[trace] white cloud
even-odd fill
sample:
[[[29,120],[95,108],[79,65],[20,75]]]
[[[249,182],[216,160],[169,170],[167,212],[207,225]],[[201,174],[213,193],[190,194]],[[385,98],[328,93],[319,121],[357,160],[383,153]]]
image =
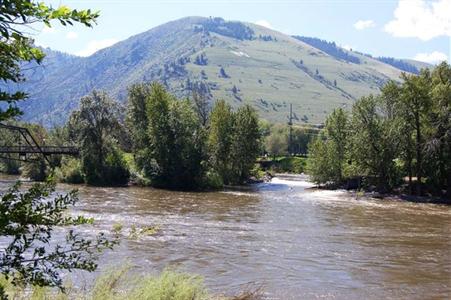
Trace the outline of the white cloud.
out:
[[[66,35],[66,39],[71,39],[69,40],[77,39],[78,37],[78,33],[73,31],[69,31]]]
[[[425,62],[433,64],[435,64],[439,63],[443,61],[447,61],[448,58],[446,54],[445,54],[441,52],[435,51],[431,53],[419,53],[413,58],[416,60]]]
[[[437,0],[433,1],[419,0],[399,0],[398,6],[394,12],[394,19],[385,25],[385,31],[396,37],[415,37],[425,41],[441,36],[451,36],[451,0]]]
[[[351,51],[354,47],[351,46],[347,44],[343,45],[340,45],[340,47],[346,50]]]
[[[375,27],[376,24],[375,23],[373,20],[360,20],[355,23],[354,24],[354,28],[356,28],[358,30],[363,30],[368,28]]]
[[[76,53],[76,55],[81,56],[89,56],[101,49],[109,47],[118,42],[118,40],[116,39],[106,39],[102,40],[94,40],[90,41],[86,47],[82,50]]]
[[[260,21],[256,21],[255,24],[271,29],[274,29],[269,21],[265,20],[258,20]]]

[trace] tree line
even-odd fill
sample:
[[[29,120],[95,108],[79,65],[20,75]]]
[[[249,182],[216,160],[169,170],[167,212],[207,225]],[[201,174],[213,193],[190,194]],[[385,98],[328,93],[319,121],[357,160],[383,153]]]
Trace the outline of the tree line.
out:
[[[27,124],[32,133],[39,141],[57,145],[69,141],[80,148],[80,158],[55,156],[51,158],[55,176],[63,182],[76,183],[86,183],[92,185],[126,185],[131,179],[144,184],[165,188],[180,189],[193,189],[217,187],[224,185],[244,184],[250,176],[256,160],[261,151],[261,135],[257,113],[251,106],[245,105],[234,111],[231,106],[221,99],[211,107],[210,101],[196,93],[192,99],[178,99],[172,95],[159,83],[144,83],[132,85],[128,91],[128,107],[123,107],[104,92],[96,91],[82,98],[78,109],[72,112],[65,126],[47,131],[42,126]],[[21,164],[22,174],[36,180],[44,180],[52,170],[43,160]],[[7,173],[19,173],[20,163],[12,161],[4,161],[3,168]],[[9,142],[13,145],[16,141],[14,136],[10,136]]]
[[[364,187],[371,188],[381,192],[390,192],[394,190],[419,195],[429,195],[451,197],[451,66],[444,61],[432,71],[425,69],[418,75],[402,74],[402,83],[390,81],[383,87],[380,95],[363,97],[354,104],[350,113],[340,108],[333,111],[328,117],[321,135],[309,144],[308,170],[313,181],[320,184],[342,185],[352,179],[363,179],[362,183]]]
[[[179,100],[169,93],[158,83],[151,84],[135,84],[129,90],[129,104],[126,123],[129,129],[132,143],[132,150],[138,170],[156,186],[182,189],[206,186],[220,186],[224,184],[240,184],[245,182],[249,176],[260,149],[260,134],[258,124],[258,117],[254,109],[248,105],[243,106],[234,112],[231,106],[222,100],[217,101],[211,109],[208,101],[199,94],[195,94],[192,101],[188,100]]]
[[[295,173],[304,171],[303,167],[292,166],[298,160],[280,160],[288,156],[306,156],[309,142],[318,135],[318,128],[292,126],[291,139],[289,125],[270,123],[262,119],[256,120],[255,112],[249,106],[234,112],[230,106],[223,101],[218,102],[212,109],[210,100],[199,92],[194,91],[191,99],[179,100],[165,91],[159,97],[168,98],[172,109],[164,113],[181,122],[180,129],[168,127],[179,136],[193,138],[183,141],[183,150],[190,155],[182,156],[180,139],[170,144],[160,145],[175,150],[168,162],[175,162],[174,167],[166,166],[166,159],[160,158],[157,165],[154,159],[159,152],[155,150],[149,151],[150,139],[148,131],[151,124],[154,129],[157,121],[149,123],[148,105],[158,100],[146,100],[147,97],[156,97],[158,89],[163,88],[156,84],[152,91],[152,84],[135,84],[128,90],[128,103],[125,107],[104,93],[96,91],[81,99],[79,109],[73,112],[64,126],[48,129],[38,124],[9,121],[10,124],[26,127],[41,145],[68,146],[78,146],[81,150],[79,158],[57,155],[49,156],[50,165],[43,159],[32,161],[0,160],[0,171],[9,174],[18,175],[38,181],[44,181],[52,172],[57,180],[68,183],[98,185],[124,185],[131,181],[138,184],[159,186],[171,188],[171,185],[161,184],[171,178],[175,181],[185,181],[192,186],[204,187],[243,183],[251,176],[259,178],[264,174],[255,167],[256,156],[266,156],[275,162],[273,171]],[[240,134],[234,131],[233,127],[253,127],[259,130],[247,131],[250,136],[244,136],[245,145],[249,144],[252,149],[246,150],[239,148]],[[16,145],[18,136],[0,128],[1,145],[10,146]],[[157,177],[155,171],[158,166],[162,173]],[[225,167],[221,166],[220,160],[227,162]],[[249,151],[249,157],[239,151]],[[151,120],[156,120],[159,116],[154,114]],[[242,116],[253,116],[248,121]],[[220,123],[225,123],[223,134]],[[158,133],[152,128],[153,136]],[[242,162],[242,156],[247,163]]]

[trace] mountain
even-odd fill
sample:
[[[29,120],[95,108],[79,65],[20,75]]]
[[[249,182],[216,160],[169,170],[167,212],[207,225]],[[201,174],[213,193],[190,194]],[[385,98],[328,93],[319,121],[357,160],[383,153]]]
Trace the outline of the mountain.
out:
[[[363,54],[332,47],[325,48],[301,38],[291,36],[253,24],[227,21],[219,18],[188,17],[167,23],[122,41],[108,48],[103,49],[88,57],[78,57],[46,49],[47,56],[43,67],[26,68],[27,81],[18,85],[7,85],[8,90],[22,89],[30,93],[30,99],[20,104],[25,112],[24,119],[50,126],[64,122],[70,112],[77,107],[80,98],[94,89],[105,90],[122,103],[126,101],[127,87],[136,82],[149,81],[160,81],[180,97],[187,97],[195,90],[199,90],[213,100],[223,98],[236,107],[248,102],[257,109],[261,117],[274,122],[286,122],[290,103],[292,103],[296,123],[321,123],[332,109],[340,106],[348,109],[357,98],[372,93],[378,93],[380,87],[390,79],[398,80],[402,70],[388,63]]]
[[[343,60],[350,63],[360,64],[361,60],[354,54],[350,53],[341,47],[337,46],[335,42],[330,42],[316,38],[311,37],[297,36],[293,36],[293,37],[306,43],[338,59]],[[375,59],[386,64],[388,64],[402,71],[414,74],[419,74],[422,68],[428,68],[432,67],[431,65],[413,60],[402,59],[398,59],[390,57],[373,57],[372,55],[359,52],[354,52],[360,55]]]

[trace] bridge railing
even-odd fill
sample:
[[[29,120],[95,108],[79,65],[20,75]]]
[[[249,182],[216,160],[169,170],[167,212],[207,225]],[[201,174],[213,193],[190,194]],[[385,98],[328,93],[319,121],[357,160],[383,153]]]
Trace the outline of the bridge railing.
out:
[[[79,151],[77,147],[69,146],[38,146],[40,147],[34,146],[24,146],[0,146],[0,153],[17,154],[28,154],[35,153],[47,155],[60,154],[74,155],[78,155]]]

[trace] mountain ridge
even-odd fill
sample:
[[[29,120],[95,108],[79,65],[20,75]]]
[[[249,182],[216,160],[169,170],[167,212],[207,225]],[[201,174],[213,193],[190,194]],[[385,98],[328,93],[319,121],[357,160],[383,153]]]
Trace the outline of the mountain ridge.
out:
[[[159,81],[179,97],[187,97],[196,89],[212,99],[224,99],[236,107],[246,103],[253,105],[263,118],[276,122],[285,122],[289,103],[293,103],[297,123],[320,123],[333,108],[340,106],[349,108],[355,99],[370,93],[376,93],[387,80],[399,80],[400,70],[390,65],[359,53],[342,50],[359,59],[359,64],[341,60],[299,39],[255,24],[236,21],[226,21],[220,18],[187,17],[163,24],[119,42],[110,47],[102,49],[87,57],[79,57],[47,50],[48,56],[42,69],[24,72],[28,81],[19,85],[7,85],[8,89],[23,89],[30,93],[30,99],[20,104],[25,112],[24,120],[40,122],[47,126],[57,125],[65,121],[69,113],[78,106],[79,99],[94,89],[106,90],[122,103],[126,100],[127,87],[136,82]]]

